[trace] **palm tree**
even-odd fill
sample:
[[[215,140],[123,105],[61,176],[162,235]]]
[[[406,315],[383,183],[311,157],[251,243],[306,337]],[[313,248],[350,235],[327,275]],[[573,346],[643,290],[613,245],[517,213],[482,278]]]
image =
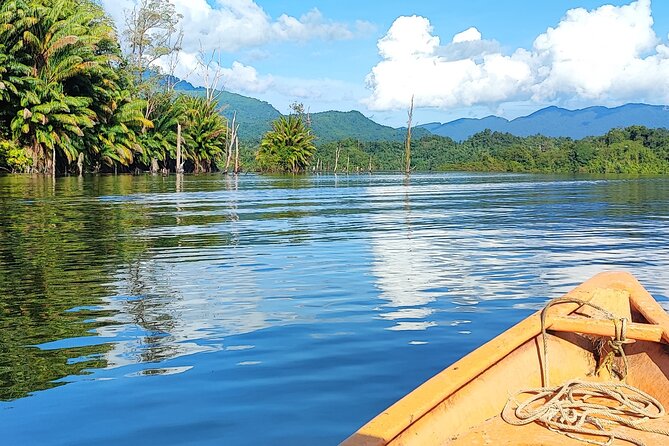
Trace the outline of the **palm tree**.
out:
[[[272,123],[272,129],[263,136],[256,158],[263,170],[290,172],[296,174],[305,170],[316,149],[314,143],[315,137],[299,116],[291,115],[287,117],[281,116]]]
[[[157,94],[152,98],[152,111],[149,117],[153,125],[151,128],[144,128],[140,136],[140,142],[142,149],[136,158],[135,163],[142,167],[147,167],[151,165],[153,160],[160,161],[167,167],[170,158],[175,157],[175,152],[177,136],[176,130],[182,113],[173,93],[169,92]]]
[[[33,170],[54,173],[56,157],[63,156],[70,164],[85,146],[85,131],[94,127],[99,120],[93,106],[96,91],[108,89],[109,85],[94,85],[107,79],[113,79],[113,64],[117,62],[119,53],[113,28],[99,5],[88,1],[66,0],[5,0],[0,7],[0,22],[6,25],[0,27],[0,39],[11,62],[9,75],[14,77],[23,76],[23,88],[15,92],[9,107],[13,112],[10,125],[15,139],[22,144],[33,158]]]
[[[193,163],[195,172],[203,172],[211,170],[214,163],[222,158],[225,153],[227,137],[227,121],[219,112],[217,104],[200,97],[182,96],[179,101],[184,120],[183,127],[184,131],[183,136],[185,159],[190,159]]]
[[[124,166],[130,166],[134,161],[134,154],[143,152],[139,136],[143,129],[149,129],[153,127],[153,123],[144,117],[145,101],[131,98],[128,90],[119,90],[115,100],[111,101],[108,114],[102,116],[100,123],[96,127],[95,137],[90,138],[90,148],[89,153],[96,155],[102,163],[108,166],[118,163]]]

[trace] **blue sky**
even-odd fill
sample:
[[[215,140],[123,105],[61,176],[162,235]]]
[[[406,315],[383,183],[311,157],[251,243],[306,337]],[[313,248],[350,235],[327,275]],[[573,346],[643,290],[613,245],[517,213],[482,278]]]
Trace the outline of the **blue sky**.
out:
[[[614,106],[629,102],[669,103],[669,2],[664,0],[613,1],[569,0],[540,2],[535,0],[404,1],[302,0],[274,1],[260,0],[171,0],[184,16],[184,50],[176,73],[196,84],[204,82],[201,70],[196,70],[198,52],[220,51],[220,71],[225,89],[268,101],[284,113],[292,101],[302,102],[313,111],[357,109],[381,123],[397,126],[404,124],[408,102],[413,94],[417,105],[415,115],[418,122],[447,121],[462,117],[480,117],[493,114],[513,118],[552,104],[576,109],[592,105]],[[123,23],[123,11],[131,7],[136,0],[101,0],[118,24]]]

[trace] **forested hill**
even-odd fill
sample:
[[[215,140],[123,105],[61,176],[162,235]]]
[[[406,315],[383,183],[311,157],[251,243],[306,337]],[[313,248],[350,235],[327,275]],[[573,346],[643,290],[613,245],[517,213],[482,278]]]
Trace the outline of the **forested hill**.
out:
[[[328,111],[326,112],[314,113],[310,115],[312,129],[317,138],[317,144],[320,144],[349,138],[354,140],[365,141],[403,141],[406,137],[406,128],[395,128],[381,125],[368,118],[358,111],[340,112],[342,111]],[[429,135],[431,133],[424,129],[415,129],[413,135],[417,138]]]
[[[601,107],[593,107],[577,110],[568,110],[556,107],[548,107],[524,117],[520,117],[510,121],[496,116],[491,116],[480,119],[460,119],[443,124],[437,123],[431,123],[420,126],[437,135],[450,137],[457,141],[462,141],[477,133],[487,129],[500,132],[504,132],[519,136],[541,135],[555,137],[570,137],[574,139],[579,139],[589,136],[602,135],[614,128],[621,128],[636,125],[641,125],[651,128],[669,128],[669,107],[643,104],[627,104],[622,106],[613,108]]]
[[[669,130],[633,126],[623,129],[613,129],[601,136],[574,140],[570,138],[557,138],[538,135],[523,137],[487,130],[476,134],[462,142],[434,135],[412,140],[412,168],[418,171],[443,170],[457,170],[519,172],[622,174],[669,174]],[[319,147],[314,156],[316,164],[332,172],[337,165],[337,171],[402,171],[404,163],[404,143],[399,141],[362,142],[350,139],[325,144]]]
[[[406,137],[406,128],[395,128],[379,124],[357,111],[328,111],[309,114],[313,132],[317,136],[316,145],[333,141],[350,138],[361,141],[401,141]],[[255,145],[271,127],[271,122],[282,114],[267,102],[221,90],[218,94],[218,101],[223,107],[222,114],[230,120],[236,112],[236,122],[240,125],[239,129],[240,139]],[[177,81],[175,90],[202,97],[205,93],[204,87],[195,87],[187,81]],[[413,131],[416,138],[431,134],[428,130],[417,128]]]

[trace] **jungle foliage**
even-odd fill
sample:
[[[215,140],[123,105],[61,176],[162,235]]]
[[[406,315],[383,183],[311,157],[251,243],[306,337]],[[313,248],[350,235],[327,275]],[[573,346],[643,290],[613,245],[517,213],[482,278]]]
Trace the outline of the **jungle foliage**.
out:
[[[412,169],[416,171],[462,170],[479,171],[567,173],[620,173],[669,174],[669,129],[651,129],[641,126],[633,126],[623,129],[613,129],[603,136],[586,138],[578,140],[540,136],[520,137],[505,133],[486,131],[475,134],[460,144],[447,137],[430,136],[412,140]],[[337,150],[339,154],[338,172],[349,171],[377,171],[403,171],[404,146],[402,142],[392,141],[365,142],[350,139],[320,145],[314,155],[313,170],[334,171]]]
[[[124,54],[112,23],[99,4],[92,0],[5,0],[0,5],[0,83],[0,169],[13,172],[66,173],[80,171],[126,171],[168,169],[174,166],[178,124],[182,125],[182,150],[186,168],[195,171],[211,171],[224,156],[226,146],[227,122],[219,113],[218,108],[203,98],[183,98],[175,94],[169,84],[159,82],[160,76],[147,74],[149,65],[159,57],[167,57],[179,49],[177,27],[180,18],[166,0],[140,0],[128,17],[128,27],[123,33],[127,41],[128,53]]]

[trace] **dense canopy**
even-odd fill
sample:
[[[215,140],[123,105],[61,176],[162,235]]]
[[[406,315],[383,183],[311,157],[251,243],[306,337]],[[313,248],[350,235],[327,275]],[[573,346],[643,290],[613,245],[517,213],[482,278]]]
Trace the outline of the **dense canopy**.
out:
[[[186,167],[199,171],[211,171],[224,156],[228,122],[218,114],[217,106],[202,98],[178,99],[157,73],[150,76],[132,76],[145,70],[143,57],[122,54],[116,32],[101,6],[91,0],[5,0],[0,5],[0,88],[0,167],[8,171],[54,173],[88,170],[144,170],[150,168],[173,168],[177,143],[177,124],[183,125],[183,157]],[[151,34],[152,28],[140,28],[131,24],[125,34],[132,36],[138,33]],[[145,1],[139,3],[138,9],[156,5]],[[166,17],[173,22],[175,17]]]

